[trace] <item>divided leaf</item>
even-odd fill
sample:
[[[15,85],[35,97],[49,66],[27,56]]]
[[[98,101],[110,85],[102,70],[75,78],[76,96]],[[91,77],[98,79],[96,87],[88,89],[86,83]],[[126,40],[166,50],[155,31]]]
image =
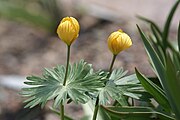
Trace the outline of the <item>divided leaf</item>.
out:
[[[145,91],[143,88],[140,84],[140,83],[137,78],[135,74],[127,76],[125,76],[127,72],[128,71],[124,71],[123,68],[119,68],[121,69],[115,69],[111,74],[106,84],[103,88],[100,89],[99,94],[99,104],[106,105],[106,104],[111,102],[111,100],[116,100],[122,105],[128,105],[126,98],[126,96],[129,97],[134,98],[140,100],[143,98],[143,100],[145,99],[144,95],[146,95],[147,102],[150,96],[147,92],[147,95]]]
[[[46,103],[49,100],[53,100],[54,98],[54,107],[55,107],[59,106],[61,102],[65,103],[67,99],[70,99],[76,103],[80,102],[81,103],[85,103],[89,100],[89,96],[85,93],[90,92],[96,92],[98,88],[102,87],[104,85],[101,79],[103,78],[103,72],[99,71],[100,72],[93,72],[92,66],[82,60],[69,66],[67,81],[65,86],[63,86],[63,84],[65,73],[65,66],[61,65],[59,65],[56,67],[52,69],[44,69],[43,76],[41,77],[33,76],[27,77],[27,82],[24,83],[30,86],[29,88],[23,88],[21,94],[25,97],[30,97],[24,101],[28,104],[24,107],[29,107],[31,108],[39,104],[43,107]]]

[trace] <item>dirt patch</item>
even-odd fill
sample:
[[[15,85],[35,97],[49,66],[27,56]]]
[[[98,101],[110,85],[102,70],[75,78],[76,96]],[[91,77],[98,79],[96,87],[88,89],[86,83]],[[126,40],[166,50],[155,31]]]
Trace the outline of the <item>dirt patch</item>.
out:
[[[17,74],[21,75],[36,74],[40,74],[42,68],[47,67],[52,67],[58,64],[65,64],[66,56],[66,47],[64,43],[57,38],[57,36],[50,36],[44,31],[40,29],[27,26],[23,24],[8,21],[4,21],[0,21],[1,26],[0,33],[0,49],[1,47],[0,54],[0,74]],[[127,28],[128,24],[124,24],[122,25],[109,22],[100,21],[95,24],[97,26],[90,28],[81,30],[80,35],[76,42],[72,45],[71,56],[71,62],[77,61],[81,59],[85,59],[88,62],[93,64],[95,69],[108,69],[112,56],[107,47],[107,38],[110,33],[121,28],[131,36],[133,42],[133,46],[129,49],[125,51],[118,55],[114,68],[123,67],[128,70],[132,73],[134,71],[134,67],[141,69],[143,73],[147,74],[151,74],[151,71],[149,71],[149,67],[146,55],[140,39],[139,39],[137,31],[132,31],[135,29],[135,25],[132,29]]]

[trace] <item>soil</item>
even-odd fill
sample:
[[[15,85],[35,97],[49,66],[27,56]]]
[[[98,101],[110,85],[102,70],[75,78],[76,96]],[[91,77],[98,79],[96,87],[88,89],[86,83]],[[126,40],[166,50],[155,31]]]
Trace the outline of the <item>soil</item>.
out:
[[[66,56],[66,46],[56,35],[50,36],[47,32],[42,30],[39,28],[34,28],[30,26],[10,21],[1,20],[0,23],[1,28],[0,29],[0,49],[1,47],[0,54],[0,72],[3,76],[3,74],[15,74],[22,75],[37,74],[41,74],[42,68],[47,67],[52,67],[58,64],[65,64]],[[130,71],[130,73],[133,73],[135,67],[139,68],[142,72],[146,74],[151,75],[151,71],[149,70],[149,66],[145,52],[137,31],[133,31],[126,28],[126,24],[121,25],[105,21],[100,21],[95,25],[97,26],[86,29],[82,29],[79,37],[76,41],[72,46],[71,53],[71,64],[81,59],[85,59],[87,62],[92,63],[95,69],[108,69],[110,62],[112,58],[112,55],[108,49],[107,44],[107,39],[110,33],[120,28],[122,29],[130,35],[133,42],[133,46],[129,49],[119,54],[115,64],[115,68],[122,67],[125,69]]]

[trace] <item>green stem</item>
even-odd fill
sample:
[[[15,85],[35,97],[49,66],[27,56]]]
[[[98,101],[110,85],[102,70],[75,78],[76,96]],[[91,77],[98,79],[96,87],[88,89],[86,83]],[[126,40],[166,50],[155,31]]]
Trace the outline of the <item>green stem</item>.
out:
[[[67,60],[66,69],[65,76],[63,84],[65,87],[66,83],[67,77],[69,65],[70,52],[70,46],[67,46]]]
[[[99,107],[98,103],[99,105],[99,97],[98,95],[96,102],[94,111],[93,115],[93,119],[91,120],[96,120]]]
[[[70,51],[70,46],[67,46],[67,61],[65,75],[63,85],[64,87],[66,84],[67,78],[69,65]],[[64,106],[62,101],[61,100],[60,109],[60,114],[61,112],[60,116],[61,120],[64,120]]]
[[[96,120],[99,107],[99,96],[97,96],[95,107],[93,115],[93,119],[91,120]],[[109,69],[109,73],[107,77],[108,78],[109,78],[112,72],[112,69],[117,55],[113,55],[113,60],[112,58],[111,64]]]
[[[113,55],[113,58],[109,69],[109,73],[107,77],[108,78],[109,78],[112,72],[112,69],[117,55]]]
[[[60,117],[61,119],[59,120],[64,120],[64,106],[62,102],[61,101],[60,108]]]

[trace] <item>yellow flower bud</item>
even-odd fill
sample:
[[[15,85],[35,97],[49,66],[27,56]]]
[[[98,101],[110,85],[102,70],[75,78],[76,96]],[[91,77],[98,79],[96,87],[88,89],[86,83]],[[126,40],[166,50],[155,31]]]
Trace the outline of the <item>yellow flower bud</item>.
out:
[[[118,31],[111,33],[111,34],[108,39],[108,46],[111,52],[115,55],[119,54],[120,52],[128,48],[132,45],[132,42],[129,36],[121,30],[118,30]]]
[[[71,17],[66,17],[62,19],[57,29],[57,33],[60,39],[63,41],[69,46],[75,41],[79,34],[80,27],[78,22],[75,18]]]

